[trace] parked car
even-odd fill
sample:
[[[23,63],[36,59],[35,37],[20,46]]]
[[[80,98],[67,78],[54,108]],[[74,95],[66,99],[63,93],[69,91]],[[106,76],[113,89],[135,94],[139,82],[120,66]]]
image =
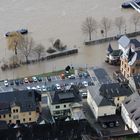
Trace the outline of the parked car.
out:
[[[41,88],[38,84],[36,87],[37,90],[41,91]]]
[[[20,84],[24,84],[24,83],[23,79],[18,80],[20,81]]]
[[[9,84],[8,81],[8,80],[4,80],[4,84],[7,88]]]
[[[47,76],[47,80],[50,82],[51,81],[51,77],[49,76]]]
[[[86,88],[88,86],[88,82],[87,81],[83,81],[82,83]]]
[[[83,99],[87,98],[87,93],[85,92],[82,93],[82,98],[85,98]]]
[[[37,78],[40,83],[42,81],[42,77],[38,76]]]
[[[73,74],[67,77],[70,79],[75,79],[75,75]]]
[[[14,85],[14,81],[12,80],[8,81],[10,82],[10,85]]]
[[[24,82],[27,83],[29,83],[28,78],[24,78]]]
[[[58,84],[56,84],[56,89],[59,90],[61,89],[61,86]]]
[[[32,87],[31,89],[36,90],[36,87]]]
[[[33,81],[34,80],[30,77],[29,76],[28,80],[31,84]]]
[[[35,77],[36,76],[32,77],[32,80],[35,82],[37,82],[37,78]]]
[[[20,82],[17,78],[15,81],[16,86],[17,84],[18,86]]]
[[[43,84],[42,86],[42,91],[44,92],[48,90],[46,88]]]
[[[29,86],[25,87],[29,90],[32,88]]]

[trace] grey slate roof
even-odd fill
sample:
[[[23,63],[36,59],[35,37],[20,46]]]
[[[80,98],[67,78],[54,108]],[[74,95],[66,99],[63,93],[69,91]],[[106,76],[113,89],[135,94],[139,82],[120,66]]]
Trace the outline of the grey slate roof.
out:
[[[100,95],[99,91],[99,87],[97,86],[89,86],[88,89],[90,94],[95,102],[96,102],[97,106],[103,106],[114,105],[114,103],[106,98],[105,98],[101,95]]]
[[[93,66],[93,70],[97,78],[100,83],[101,84],[112,83],[112,81],[108,74],[107,73],[103,68],[94,68]]]
[[[105,84],[101,85],[100,89],[100,93],[103,97],[111,99],[115,97],[124,96],[129,96],[133,93],[132,92],[130,88],[125,86],[125,85],[118,83],[112,83],[108,84]]]
[[[118,42],[124,49],[129,45],[130,41],[130,39],[126,36],[125,35],[121,37],[118,41]]]
[[[58,104],[65,103],[76,102],[80,102],[82,100],[80,95],[79,92],[78,88],[77,87],[73,85],[74,86],[71,86],[70,90],[62,91],[53,91],[49,93],[49,96],[52,102],[52,104]]]
[[[0,114],[4,114],[9,113],[11,112],[11,108],[13,105],[17,105],[20,106],[21,112],[25,112],[32,111],[36,110],[36,95],[37,91],[31,90],[24,90],[22,91],[16,91],[8,92],[0,93]]]
[[[136,87],[138,89],[140,89],[140,75],[138,73],[137,75],[133,75],[133,79]]]
[[[123,104],[125,108],[129,114],[129,117],[133,120],[137,127],[140,127],[140,96],[136,93],[133,94],[124,100]]]
[[[134,44],[135,48],[136,48],[140,47],[140,42],[136,39],[131,39],[130,42],[132,44]]]

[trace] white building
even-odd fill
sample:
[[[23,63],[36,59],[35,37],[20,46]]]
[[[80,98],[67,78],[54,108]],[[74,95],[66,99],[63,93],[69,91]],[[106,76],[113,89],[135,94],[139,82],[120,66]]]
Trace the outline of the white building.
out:
[[[90,86],[89,88],[88,86],[88,91],[87,100],[88,104],[90,107],[96,119],[101,116],[112,115],[116,114],[116,108],[115,104],[111,102],[112,101],[106,99],[102,96],[99,94],[99,90],[98,86]]]
[[[69,89],[71,90],[63,91],[50,92],[48,96],[49,98],[48,103],[50,110],[52,116],[56,119],[66,118],[68,117],[69,119],[73,119],[72,116],[72,109],[73,111],[76,107],[77,108],[81,109],[82,107],[82,102],[81,97],[79,93],[79,90],[74,86],[73,86]]]
[[[136,93],[135,93],[129,97],[123,102],[122,106],[121,115],[127,127],[133,130],[134,133],[140,133],[140,96]]]
[[[88,88],[88,92],[87,101],[96,119],[98,119],[98,117],[110,115],[114,115],[116,114],[116,110],[120,108],[121,105],[125,98],[131,95],[132,93],[131,89],[130,88],[125,86],[118,83],[110,83],[108,84],[103,84],[100,86],[96,85]]]

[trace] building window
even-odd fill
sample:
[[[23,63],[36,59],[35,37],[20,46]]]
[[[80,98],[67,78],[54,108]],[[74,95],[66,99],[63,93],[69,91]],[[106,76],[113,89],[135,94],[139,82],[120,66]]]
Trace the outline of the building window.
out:
[[[56,109],[60,108],[60,106],[59,105],[55,107]]]
[[[129,71],[129,66],[128,68],[128,73]]]
[[[11,114],[9,114],[9,117],[11,117]]]
[[[13,109],[13,113],[15,113],[15,109]]]
[[[31,112],[29,112],[29,115],[31,115]]]
[[[31,118],[29,118],[29,121],[31,121]]]
[[[133,73],[135,73],[135,69],[133,67],[132,72]]]
[[[25,118],[24,117],[23,122],[25,122]]]
[[[9,123],[11,123],[11,120],[9,120]]]
[[[18,115],[14,115],[13,118],[14,119],[18,119]]]
[[[0,117],[1,119],[1,114]]]
[[[123,68],[121,70],[123,73]]]
[[[5,115],[2,116],[5,118]]]
[[[64,105],[64,108],[66,108],[66,105]]]
[[[18,112],[18,109],[16,109],[16,112]]]
[[[126,65],[125,63],[125,67],[126,69]]]
[[[119,97],[116,99],[119,100]]]

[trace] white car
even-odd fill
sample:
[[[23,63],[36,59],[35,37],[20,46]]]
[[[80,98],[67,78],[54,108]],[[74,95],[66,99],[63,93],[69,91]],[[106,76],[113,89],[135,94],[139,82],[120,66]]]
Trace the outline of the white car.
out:
[[[56,84],[56,87],[59,91],[61,88],[59,84]]]
[[[35,76],[31,78],[34,80],[32,81],[37,82],[37,78]]]
[[[24,78],[24,82],[26,83],[30,82],[28,80],[28,78]]]
[[[33,90],[36,90],[36,87],[32,87]]]
[[[46,88],[43,84],[42,86],[42,91],[44,92],[48,90]]]
[[[7,87],[9,84],[7,80],[4,80],[4,85]]]
[[[37,90],[41,91],[41,88],[38,84],[36,87]]]
[[[86,88],[88,86],[88,82],[87,81],[83,81],[82,83]]]
[[[32,88],[28,86],[26,88],[29,90]]]

